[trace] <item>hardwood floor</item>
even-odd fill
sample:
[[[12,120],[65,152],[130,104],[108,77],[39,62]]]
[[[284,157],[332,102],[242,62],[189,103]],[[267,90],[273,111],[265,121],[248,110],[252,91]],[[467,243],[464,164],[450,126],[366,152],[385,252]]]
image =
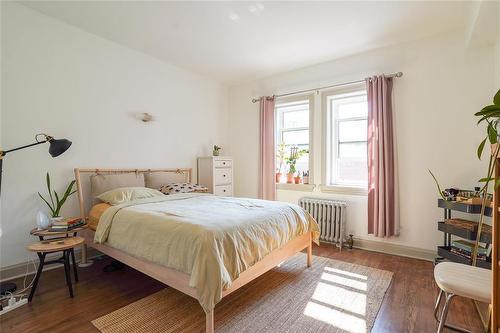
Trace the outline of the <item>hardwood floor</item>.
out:
[[[69,332],[73,333],[88,332],[98,332],[90,321],[162,289],[164,285],[149,277],[128,267],[120,271],[105,274],[101,269],[111,260],[109,259],[98,260],[91,267],[79,269],[80,282],[74,286],[75,298],[69,298],[62,268],[44,272],[32,303],[22,307],[0,317],[0,333],[21,332],[25,333],[44,332]],[[435,332],[437,326],[432,314],[437,290],[433,277],[433,265],[429,262],[361,250],[344,251],[340,252],[331,245],[325,244],[320,247],[315,247],[313,253],[317,255],[350,262],[394,272],[394,277],[376,320],[372,333],[391,332]],[[449,321],[475,331],[481,331],[481,323],[472,302],[473,301],[457,298],[450,308]],[[17,281],[22,286],[22,278]]]

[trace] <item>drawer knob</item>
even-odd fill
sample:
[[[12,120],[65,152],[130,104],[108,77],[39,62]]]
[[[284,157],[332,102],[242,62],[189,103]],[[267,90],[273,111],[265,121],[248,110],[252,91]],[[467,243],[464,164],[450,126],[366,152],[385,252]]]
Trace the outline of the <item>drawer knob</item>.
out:
[[[225,173],[223,176],[224,177],[226,177]]]
[[[227,163],[223,162],[223,166],[224,165]]]
[[[224,192],[226,192],[225,188],[223,191]]]

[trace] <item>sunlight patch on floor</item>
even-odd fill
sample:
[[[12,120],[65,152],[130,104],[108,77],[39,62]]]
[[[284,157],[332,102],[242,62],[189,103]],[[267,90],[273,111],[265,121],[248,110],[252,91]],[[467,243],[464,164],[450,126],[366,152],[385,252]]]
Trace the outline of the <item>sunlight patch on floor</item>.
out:
[[[329,267],[325,267],[320,280],[316,286],[312,296],[304,311],[304,315],[326,323],[347,332],[356,333],[366,333],[366,321],[365,319],[367,303],[367,298],[366,294],[368,286],[368,277],[364,275],[354,273]]]
[[[323,273],[321,277],[322,280],[330,282],[348,287],[362,291],[366,291],[367,289],[367,284],[368,283],[357,280],[355,280],[338,275],[335,274]]]
[[[330,267],[324,267],[324,270],[328,272],[337,273],[343,275],[352,277],[361,280],[365,280],[365,281],[369,278],[365,275],[361,275],[361,274],[354,273],[347,271],[337,269]]]
[[[364,316],[366,311],[366,295],[363,293],[345,289],[341,287],[319,282],[312,296],[312,300],[314,300],[341,309],[345,310],[358,315]]]
[[[331,325],[348,332],[355,333],[366,333],[366,321],[360,318],[338,310],[319,304],[309,301],[304,311],[304,314],[310,317],[321,321]]]

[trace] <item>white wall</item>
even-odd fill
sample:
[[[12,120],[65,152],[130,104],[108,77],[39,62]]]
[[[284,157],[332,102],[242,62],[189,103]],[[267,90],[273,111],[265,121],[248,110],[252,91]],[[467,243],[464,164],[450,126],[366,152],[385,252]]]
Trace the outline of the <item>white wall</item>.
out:
[[[34,225],[36,211],[45,208],[36,195],[36,191],[45,191],[44,174],[49,171],[59,192],[73,177],[73,167],[195,167],[196,156],[210,154],[213,143],[225,146],[224,130],[227,126],[227,88],[211,80],[185,71],[38,13],[21,5],[3,2],[2,29],[2,95],[2,111],[1,137],[2,147],[6,149],[33,142],[34,133],[46,132],[58,138],[68,137],[74,144],[63,156],[53,159],[47,154],[48,146],[37,147],[8,155],[4,161],[4,182],[2,190],[2,205],[1,268],[25,261],[28,254],[24,246],[34,240],[28,233]],[[149,112],[157,118],[156,122],[145,124],[135,119],[132,115],[141,112]],[[67,216],[77,213],[75,195],[63,212]]]
[[[282,93],[332,84],[353,81],[375,74],[402,71],[405,76],[395,80],[394,95],[395,116],[398,143],[401,196],[401,236],[386,241],[433,251],[442,240],[442,233],[437,231],[436,221],[442,218],[442,211],[436,207],[437,191],[427,169],[432,169],[444,187],[455,186],[471,189],[482,174],[483,166],[476,158],[476,146],[482,140],[483,130],[476,127],[473,114],[489,103],[494,89],[491,75],[494,65],[492,47],[465,49],[464,35],[461,31],[366,53],[274,76],[239,86],[230,89],[230,115],[231,133],[229,137],[231,153],[235,160],[235,195],[256,197],[257,193],[258,165],[258,105],[250,102],[252,97]],[[325,195],[315,191],[314,195],[341,199],[349,201],[349,232],[362,239],[381,240],[367,235],[366,196]],[[312,194],[292,191],[278,191],[278,200],[295,202],[299,197]],[[314,133],[314,159],[319,162],[321,156],[321,133]],[[317,184],[321,183],[321,163],[316,163],[314,170]],[[314,116],[316,128],[321,128],[321,116],[318,111]]]

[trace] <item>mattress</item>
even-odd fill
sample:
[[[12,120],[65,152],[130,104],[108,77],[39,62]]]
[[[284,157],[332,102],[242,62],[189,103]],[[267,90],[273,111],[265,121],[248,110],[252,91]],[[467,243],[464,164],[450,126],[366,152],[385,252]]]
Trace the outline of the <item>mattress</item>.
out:
[[[96,231],[100,219],[102,215],[111,205],[107,203],[101,203],[94,205],[91,209],[89,213],[88,226],[88,228],[94,231]]]
[[[203,308],[209,312],[222,297],[222,292],[231,286],[232,282],[244,271],[273,251],[282,247],[296,237],[312,232],[314,242],[318,242],[319,230],[316,221],[306,212],[297,205],[281,202],[242,198],[222,197],[206,194],[190,193],[135,200],[122,204],[109,207],[103,211],[95,234],[95,243],[103,243],[132,255],[185,273],[190,275],[189,285],[197,290],[198,299]]]

